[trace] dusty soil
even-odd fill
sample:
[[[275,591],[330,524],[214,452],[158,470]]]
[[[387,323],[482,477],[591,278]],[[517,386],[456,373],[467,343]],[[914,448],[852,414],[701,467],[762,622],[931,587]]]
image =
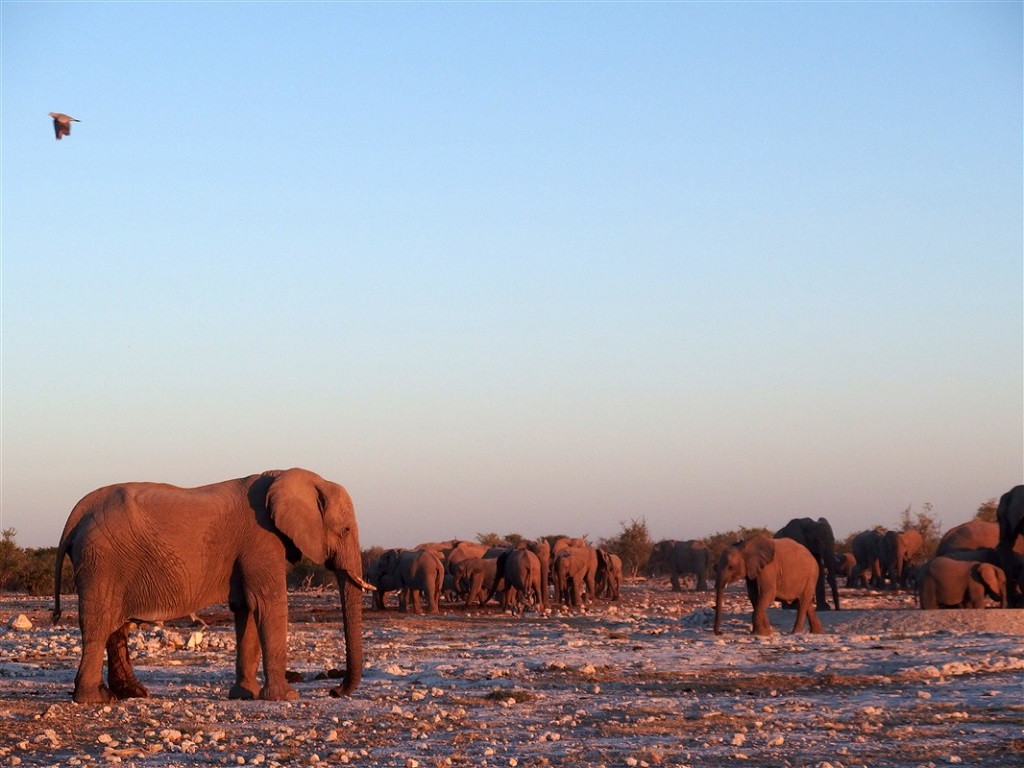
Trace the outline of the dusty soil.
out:
[[[210,625],[199,633],[186,622],[141,627],[131,639],[137,674],[152,696],[101,707],[74,705],[70,697],[79,651],[74,598],[65,603],[65,624],[49,626],[50,601],[5,598],[0,610],[0,765],[306,765],[323,762],[371,766],[711,766],[742,763],[761,766],[1003,766],[1024,764],[1024,611],[919,611],[910,595],[844,591],[845,610],[820,614],[826,635],[789,635],[794,613],[776,609],[770,616],[779,634],[762,639],[749,635],[749,606],[740,590],[729,593],[723,636],[710,632],[710,593],[671,594],[664,584],[628,584],[619,603],[602,602],[586,612],[515,617],[492,610],[449,608],[436,618],[366,611],[364,681],[352,697],[339,700],[327,696],[336,680],[316,679],[344,663],[336,594],[295,594],[291,603],[290,667],[299,678],[300,701],[289,703],[227,701],[233,668],[234,633],[223,605],[200,614]],[[30,631],[6,628],[19,613],[33,621]]]

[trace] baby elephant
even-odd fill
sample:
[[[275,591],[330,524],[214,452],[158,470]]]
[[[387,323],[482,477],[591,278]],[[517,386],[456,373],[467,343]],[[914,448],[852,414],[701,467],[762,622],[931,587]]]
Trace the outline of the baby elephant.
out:
[[[919,585],[919,600],[921,609],[958,608],[984,609],[986,596],[996,601],[1003,608],[1007,608],[1007,584],[1004,570],[990,563],[958,560],[943,555],[932,560],[922,568]]]

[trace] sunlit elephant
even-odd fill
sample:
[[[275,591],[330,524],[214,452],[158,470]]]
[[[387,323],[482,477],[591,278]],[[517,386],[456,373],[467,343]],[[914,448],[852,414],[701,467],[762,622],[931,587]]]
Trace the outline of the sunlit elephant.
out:
[[[906,589],[909,576],[909,568],[915,555],[919,552],[923,544],[923,539],[919,531],[912,528],[901,532],[887,531],[882,538],[880,549],[880,561],[883,579],[888,579],[893,588]]]
[[[530,549],[510,549],[497,558],[497,568],[503,587],[501,606],[503,611],[511,609],[519,614],[528,607],[539,605],[541,588],[540,567],[540,560]]]
[[[596,594],[596,576],[598,564],[597,551],[583,539],[568,539],[564,538],[556,541],[552,546],[552,572],[560,602],[579,608],[586,602],[593,601]],[[570,559],[560,565],[562,580],[555,568],[555,562],[561,557],[567,557]]]
[[[160,621],[187,615],[214,603],[227,602],[234,615],[236,634],[236,670],[229,697],[294,700],[299,693],[285,681],[288,620],[286,570],[303,556],[334,571],[340,590],[347,662],[345,681],[332,694],[348,694],[360,683],[362,669],[361,610],[363,582],[358,529],[351,499],[343,487],[302,468],[270,472],[192,489],[154,483],[128,483],[101,488],[87,495],[72,509],[56,552],[54,622],[60,618],[61,567],[66,554],[74,564],[83,651],[73,693],[75,702],[96,703],[149,695],[133,674],[126,645],[131,620]],[[264,675],[262,688],[256,680],[261,653]],[[104,649],[107,655],[107,685],[103,681]]]
[[[443,590],[444,568],[439,558],[430,550],[413,550],[389,549],[381,554],[371,574],[371,584],[377,578],[380,583],[397,584],[400,591],[400,610],[421,613],[420,600],[422,598],[427,613],[434,614],[439,613],[439,600]]]
[[[446,569],[449,573],[454,575],[457,570],[460,563],[467,559],[484,557],[489,550],[489,546],[463,541],[450,551],[446,559]]]
[[[1024,485],[1017,485],[1000,498],[996,513],[999,530],[999,550],[1003,568],[1010,586],[1010,604],[1014,607],[1024,607],[1024,567],[1020,567],[1019,560],[1015,555],[1024,553]]]
[[[986,596],[997,602],[1003,608],[1007,607],[1007,583],[1003,569],[989,563],[955,559],[948,556],[941,556],[927,562],[919,576],[919,601],[921,609],[956,608],[981,609],[985,607]]]
[[[955,551],[997,547],[999,543],[999,525],[995,522],[984,521],[979,519],[972,519],[948,530],[942,537],[936,549],[936,556],[941,556]]]
[[[775,534],[776,539],[788,539],[798,542],[809,550],[819,564],[819,573],[815,590],[816,605],[818,610],[827,611],[830,607],[826,600],[825,585],[826,577],[830,587],[836,611],[840,609],[839,595],[837,582],[838,560],[835,550],[835,537],[830,523],[823,517],[816,520],[805,518],[793,519]]]
[[[776,599],[796,602],[797,612],[793,633],[802,633],[805,619],[812,633],[821,633],[823,629],[815,613],[814,596],[819,567],[813,555],[801,544],[787,538],[771,538],[759,535],[730,546],[720,556],[716,574],[716,595],[714,629],[715,634],[721,634],[720,626],[723,594],[728,584],[744,578],[753,608],[752,622],[754,635],[771,635],[771,628],[766,611]]]
[[[707,577],[711,563],[710,553],[703,541],[697,540],[678,541],[674,540],[661,540],[654,545],[647,566],[647,573],[652,576],[662,571],[667,571],[670,576],[671,589],[675,592],[683,591],[678,577],[692,573],[696,580],[695,588],[698,592],[707,590]]]
[[[854,538],[851,546],[856,562],[856,568],[854,572],[854,580],[863,579],[869,587],[880,588],[882,584],[881,561],[881,544],[884,533],[877,529],[870,529],[857,534]]]
[[[574,607],[582,607],[584,603],[584,595],[588,588],[588,575],[591,558],[590,547],[572,547],[561,549],[553,555],[551,569],[557,602]],[[593,597],[593,590],[597,587],[589,587],[591,600]],[[596,564],[596,552],[593,558]]]
[[[465,598],[465,608],[469,609],[474,602],[483,607],[497,591],[503,589],[499,581],[497,572],[498,560],[494,558],[477,558],[467,558],[459,563],[454,578],[454,588],[457,594]]]
[[[598,547],[597,551],[598,559],[598,567],[595,581],[597,596],[617,601],[620,595],[620,590],[623,579],[623,566],[621,558],[617,555]]]
[[[544,539],[538,540],[523,540],[517,544],[517,548],[530,550],[538,559],[540,563],[541,588],[540,593],[540,609],[545,611],[549,599],[550,577],[551,549],[550,543]]]

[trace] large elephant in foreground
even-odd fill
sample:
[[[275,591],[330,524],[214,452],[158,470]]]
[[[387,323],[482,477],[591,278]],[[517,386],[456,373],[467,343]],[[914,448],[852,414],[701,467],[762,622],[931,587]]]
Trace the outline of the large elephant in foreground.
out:
[[[840,609],[837,575],[839,568],[839,561],[835,551],[835,539],[833,530],[828,520],[822,517],[815,521],[810,518],[802,518],[794,519],[776,533],[774,538],[779,539],[783,538],[793,540],[807,548],[818,563],[819,568],[815,590],[815,597],[818,610],[826,611],[830,609],[826,599],[825,586],[826,577],[830,587],[836,611]]]
[[[925,609],[952,608],[984,609],[986,596],[992,599],[1003,608],[1007,607],[1007,581],[1002,569],[990,563],[956,559],[948,556],[940,556],[928,562],[921,570],[918,589],[920,608]]]
[[[788,538],[775,539],[759,535],[730,546],[722,554],[717,565],[714,634],[721,634],[720,624],[724,589],[729,584],[742,578],[746,580],[747,591],[753,607],[753,633],[759,635],[771,635],[771,627],[767,617],[767,609],[776,599],[796,602],[797,614],[793,632],[802,633],[805,618],[812,633],[821,633],[823,629],[816,615],[814,603],[814,595],[819,567],[815,559],[804,546]]]
[[[362,576],[358,529],[351,499],[343,487],[302,468],[264,473],[191,489],[156,483],[127,483],[100,488],[84,497],[73,509],[64,528],[56,554],[53,621],[59,620],[62,564],[66,554],[74,563],[83,651],[74,687],[75,702],[107,703],[115,699],[149,695],[134,675],[128,655],[127,638],[131,620],[158,621],[185,616],[213,603],[227,602],[234,615],[236,634],[236,670],[230,698],[280,700],[296,699],[299,693],[285,681],[288,618],[286,570],[303,555],[335,572],[341,597],[347,668],[343,683],[331,695],[349,694],[360,682],[363,663],[361,632]],[[256,680],[261,653],[264,675],[262,688]],[[107,685],[103,681],[104,650],[107,656]]]
[[[646,568],[651,576],[665,569],[670,575],[671,590],[675,592],[683,591],[679,579],[680,575],[693,574],[696,579],[695,590],[704,592],[707,588],[707,576],[710,564],[710,553],[703,541],[697,540],[678,541],[674,540],[663,540],[655,543]]]
[[[1019,560],[1013,555],[1024,553],[1024,485],[1017,485],[1000,498],[996,513],[999,530],[999,542],[998,547],[1003,568],[1010,587],[1010,604],[1014,607],[1024,607],[1024,567],[1020,567]]]
[[[887,531],[881,539],[880,556],[882,575],[883,579],[888,579],[893,588],[906,589],[913,558],[919,551],[923,544],[923,539],[919,531],[912,528],[901,532]]]

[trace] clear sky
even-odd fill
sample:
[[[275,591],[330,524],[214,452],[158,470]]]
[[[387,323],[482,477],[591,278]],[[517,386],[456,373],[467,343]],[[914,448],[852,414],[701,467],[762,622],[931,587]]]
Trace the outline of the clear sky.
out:
[[[693,538],[743,525],[776,528],[795,516],[827,516],[839,536],[879,523],[896,526],[903,508],[929,503],[947,528],[969,517],[1024,477],[1022,3],[2,3],[2,526],[16,528],[22,546],[54,546],[71,506],[90,489],[128,479],[192,486],[299,465],[346,485],[355,500],[364,545],[400,546],[485,532],[613,536],[632,518],[645,518],[653,537]],[[77,116],[71,136],[55,142],[49,111]]]

